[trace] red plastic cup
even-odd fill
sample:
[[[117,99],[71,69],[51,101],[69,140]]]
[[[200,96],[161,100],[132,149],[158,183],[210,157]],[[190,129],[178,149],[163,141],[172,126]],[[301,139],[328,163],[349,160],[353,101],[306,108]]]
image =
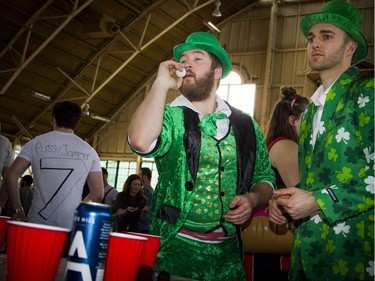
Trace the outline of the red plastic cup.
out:
[[[141,259],[142,254],[144,247],[147,238],[128,234],[111,232],[109,237],[108,248],[105,267],[104,277],[104,281],[134,281],[136,278]]]
[[[10,221],[10,217],[4,216],[0,216],[0,249],[1,249],[5,240],[6,235],[8,226],[7,222],[8,222],[9,219]]]
[[[141,260],[140,265],[142,265],[150,267],[153,269],[156,262],[158,252],[161,239],[161,236],[139,233],[132,232],[128,232],[129,234],[141,236],[148,238],[147,240],[143,251]]]
[[[7,267],[7,281],[33,280],[54,281],[56,275],[68,235],[71,230],[64,228],[26,222],[14,221],[8,221],[7,256],[6,269]]]

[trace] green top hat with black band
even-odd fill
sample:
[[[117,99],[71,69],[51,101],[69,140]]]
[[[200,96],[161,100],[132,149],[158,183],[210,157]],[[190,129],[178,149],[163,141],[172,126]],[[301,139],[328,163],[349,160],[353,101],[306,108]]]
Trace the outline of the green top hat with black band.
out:
[[[218,40],[212,35],[208,33],[204,32],[195,32],[188,36],[185,42],[175,46],[173,50],[174,54],[175,60],[179,62],[181,57],[182,53],[189,50],[203,50],[211,53],[216,56],[219,60],[222,66],[223,71],[222,72],[222,78],[224,78],[231,72],[232,68],[232,64],[230,60],[229,56],[225,50],[220,44]]]
[[[322,9],[321,12],[314,13],[307,16],[301,21],[301,29],[305,37],[307,37],[311,27],[318,23],[328,23],[337,26],[345,31],[358,43],[358,47],[352,59],[353,62],[363,59],[366,57],[368,50],[367,42],[364,36],[361,31],[362,22],[362,18],[358,10],[352,5],[344,1],[340,0],[332,0],[334,1],[327,2]]]

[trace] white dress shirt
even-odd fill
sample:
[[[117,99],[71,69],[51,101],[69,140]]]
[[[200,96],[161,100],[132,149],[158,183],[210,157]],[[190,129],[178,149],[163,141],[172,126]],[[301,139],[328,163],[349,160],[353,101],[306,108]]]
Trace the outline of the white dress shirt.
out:
[[[325,130],[325,125],[323,121],[321,121],[321,120],[327,95],[332,86],[336,81],[336,79],[325,91],[322,84],[314,93],[311,97],[312,102],[317,106],[317,109],[314,115],[313,120],[313,127],[312,142],[312,146],[314,147],[316,140],[318,134],[322,134]]]

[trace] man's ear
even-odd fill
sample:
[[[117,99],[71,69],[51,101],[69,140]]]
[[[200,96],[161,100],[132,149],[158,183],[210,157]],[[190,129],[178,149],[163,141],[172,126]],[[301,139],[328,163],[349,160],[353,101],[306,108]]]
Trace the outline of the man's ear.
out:
[[[352,40],[348,42],[347,47],[347,55],[354,56],[354,54],[356,51],[358,47],[358,43]]]
[[[52,116],[51,123],[52,128],[55,128],[56,124],[57,126],[56,119],[53,117]]]
[[[215,75],[215,80],[217,80],[221,78],[222,74],[222,67],[216,67],[214,71]]]

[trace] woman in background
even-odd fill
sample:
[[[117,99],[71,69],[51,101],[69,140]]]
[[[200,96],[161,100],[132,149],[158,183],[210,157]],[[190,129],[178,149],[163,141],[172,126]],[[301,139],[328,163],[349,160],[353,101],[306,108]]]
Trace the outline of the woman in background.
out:
[[[299,182],[298,149],[298,139],[301,116],[309,104],[309,100],[301,95],[298,95],[295,89],[291,87],[285,87],[281,89],[282,99],[275,105],[272,116],[269,123],[266,138],[266,142],[269,151],[269,155],[276,178],[276,184],[278,189],[290,186],[296,186]],[[288,281],[289,261],[289,255],[269,254],[257,253],[253,255],[253,281],[273,280],[282,281]]]
[[[291,87],[285,87],[280,90],[283,96],[279,102],[275,105],[266,136],[266,142],[269,151],[269,155],[274,171],[278,177],[276,183],[278,188],[291,186],[295,186],[299,181],[298,152],[298,139],[301,117],[303,113],[309,104],[309,100],[306,98],[297,94],[295,89]]]
[[[131,174],[127,179],[124,184],[123,192],[119,192],[116,198],[116,204],[117,210],[115,215],[115,219],[117,219],[117,227],[119,232],[125,231],[138,232],[138,221],[147,219],[148,212],[147,199],[144,195],[142,188],[141,178],[135,174]]]

